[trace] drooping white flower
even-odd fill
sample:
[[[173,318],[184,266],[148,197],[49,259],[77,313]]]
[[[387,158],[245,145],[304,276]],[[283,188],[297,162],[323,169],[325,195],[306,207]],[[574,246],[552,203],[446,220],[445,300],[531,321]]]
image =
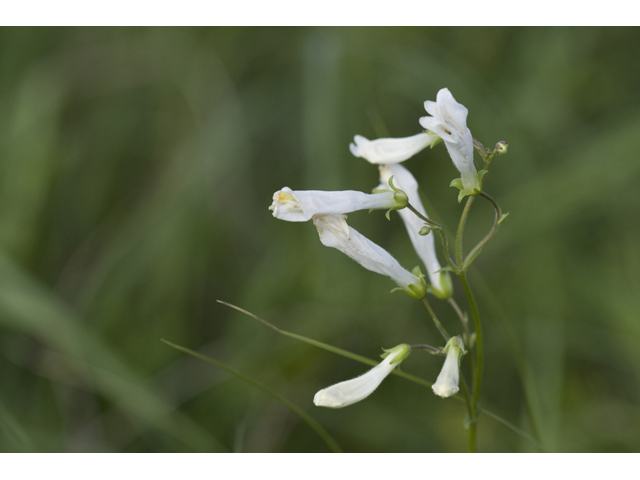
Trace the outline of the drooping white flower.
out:
[[[412,297],[419,299],[426,294],[426,286],[420,275],[419,271],[412,273],[406,270],[385,250],[371,241],[349,226],[346,221],[346,215],[326,215],[324,216],[314,216],[313,221],[318,231],[321,242],[326,246],[338,249],[369,270],[389,277],[397,283],[399,287]]]
[[[442,369],[436,381],[432,387],[433,392],[440,397],[446,398],[456,394],[459,390],[459,370],[461,357],[466,353],[462,339],[458,336],[450,338],[443,350],[447,355]]]
[[[314,405],[332,408],[341,408],[360,401],[369,396],[392,371],[397,366],[409,355],[411,348],[405,344],[401,344],[389,350],[383,355],[384,359],[383,361],[364,374],[353,379],[339,383],[319,391],[314,395]]]
[[[426,101],[424,105],[427,112],[431,115],[420,118],[420,123],[423,127],[439,136],[445,143],[447,149],[456,167],[461,172],[461,189],[468,195],[479,194],[482,188],[481,181],[482,175],[478,176],[473,160],[473,137],[466,123],[468,112],[467,108],[458,103],[447,88],[443,88],[437,93],[437,102]]]
[[[452,285],[449,273],[440,271],[442,267],[437,258],[433,231],[423,236],[418,233],[424,225],[423,221],[407,208],[398,211],[404,223],[413,246],[426,267],[433,293],[440,298],[446,299],[452,295]],[[410,171],[400,164],[379,167],[382,185],[378,188],[390,189],[389,180],[393,176],[393,182],[396,187],[405,192],[411,205],[422,214],[428,217],[422,204],[418,190],[418,183]]]
[[[389,192],[369,194],[357,191],[293,191],[287,186],[273,194],[273,202],[269,209],[273,211],[273,216],[282,220],[294,222],[302,222],[310,220],[314,215],[338,215],[360,210],[381,209],[385,210],[403,208],[406,204],[401,197],[393,192]]]
[[[374,140],[370,140],[357,134],[354,138],[354,143],[350,143],[350,151],[354,156],[363,158],[374,164],[393,164],[405,161],[425,148],[432,145],[438,141],[438,136],[425,133],[419,133],[419,134],[403,138],[383,138]]]

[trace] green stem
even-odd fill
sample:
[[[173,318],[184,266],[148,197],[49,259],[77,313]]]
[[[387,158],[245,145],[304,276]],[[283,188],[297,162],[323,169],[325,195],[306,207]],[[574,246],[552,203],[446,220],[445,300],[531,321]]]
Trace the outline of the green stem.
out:
[[[469,285],[466,276],[466,272],[462,272],[459,276],[472,311],[476,336],[476,363],[473,376],[472,408],[473,416],[471,420],[470,437],[470,447],[475,445],[476,426],[478,410],[478,402],[483,370],[483,359],[484,355],[483,348],[483,336],[480,316],[477,304]]]
[[[452,307],[456,313],[460,320],[467,340],[468,342],[470,339],[470,333],[468,321],[464,314],[453,297],[450,297],[447,301]],[[470,351],[471,349],[470,345],[467,344],[467,347]]]
[[[436,327],[446,341],[450,340],[450,336],[447,331],[441,323],[432,309],[425,296],[422,300],[434,323]]]
[[[462,268],[463,264],[462,249],[462,243],[463,233],[468,214],[471,206],[475,197],[474,196],[470,196],[467,201],[463,210],[460,220],[456,237],[456,256],[458,265]]]
[[[290,332],[281,329],[254,314],[235,305],[225,302],[221,300],[217,300],[218,303],[225,305],[251,317],[278,333],[302,342],[370,366],[375,366],[379,364],[379,360],[374,360],[322,342]],[[489,411],[484,408],[479,409],[517,434],[527,439],[537,446],[541,451],[546,452],[545,447],[529,434],[496,414]],[[396,368],[392,371],[392,375],[398,376],[405,379],[428,388],[432,387],[433,383],[411,374],[405,372]],[[450,398],[464,403],[464,399],[460,396],[456,395]]]
[[[479,195],[487,199],[493,206],[495,210],[495,217],[493,226],[489,233],[471,250],[465,259],[461,269],[466,270],[476,257],[484,246],[493,236],[497,231],[499,227],[500,223],[500,219],[502,215],[500,206],[497,203],[491,196],[484,192],[481,192]]]
[[[467,383],[466,378],[461,373],[460,377],[462,390],[465,402],[467,409],[469,421],[469,428],[471,429],[475,423],[473,420],[472,407],[470,399],[469,389]],[[469,453],[474,453],[475,449],[475,435],[471,436],[470,434],[469,445]]]
[[[437,229],[442,229],[442,225],[441,225],[437,222],[427,217],[421,213],[414,207],[409,203],[408,203],[406,207],[407,208],[428,224],[433,227]]]

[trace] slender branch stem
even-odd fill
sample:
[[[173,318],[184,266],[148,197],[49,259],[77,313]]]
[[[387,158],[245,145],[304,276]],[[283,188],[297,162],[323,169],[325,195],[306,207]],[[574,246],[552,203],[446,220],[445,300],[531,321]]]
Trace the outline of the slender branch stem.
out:
[[[432,309],[425,296],[422,300],[434,323],[436,327],[446,341],[450,340],[450,336],[437,317],[435,313]]]
[[[437,222],[431,219],[422,214],[414,207],[409,203],[408,203],[406,207],[424,221],[429,224],[433,227],[437,229],[442,229],[442,225],[441,225]]]
[[[450,297],[447,301],[452,307],[456,313],[460,320],[468,340],[470,337],[470,333],[468,321],[464,314],[453,297]],[[469,348],[469,345],[466,346]]]
[[[475,362],[474,351],[473,347],[471,343],[471,334],[469,326],[468,319],[462,311],[457,303],[453,297],[450,297],[447,301],[452,307],[458,316],[463,326],[464,334],[465,344],[469,352],[470,366],[471,372],[475,372]]]
[[[449,253],[448,238],[441,224],[430,219],[421,213],[414,207],[410,204],[407,204],[407,208],[424,221],[435,229],[439,231],[442,239],[444,253],[448,264],[450,267],[457,271],[458,267],[451,259]]]
[[[443,250],[445,255],[446,260],[449,266],[456,271],[458,270],[458,266],[450,257],[449,253],[448,238],[445,232],[444,233],[444,229],[440,229],[439,232],[441,236],[443,246]]]
[[[460,220],[456,237],[456,254],[457,264],[462,268],[463,264],[462,247],[462,243],[463,233],[467,217],[471,206],[474,200],[475,196],[470,196],[467,201],[463,210]]]
[[[493,227],[490,231],[469,253],[465,259],[461,269],[466,270],[473,261],[479,252],[484,246],[493,236],[497,231],[499,227],[499,222],[502,215],[500,206],[497,203],[492,197],[485,192],[481,192],[480,195],[486,199],[494,206],[495,210],[495,215]]]

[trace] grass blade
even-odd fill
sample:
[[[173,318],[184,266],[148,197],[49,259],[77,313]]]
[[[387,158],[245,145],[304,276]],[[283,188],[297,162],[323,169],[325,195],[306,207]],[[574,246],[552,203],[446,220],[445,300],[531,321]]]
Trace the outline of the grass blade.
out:
[[[216,366],[228,372],[247,383],[259,389],[281,403],[291,411],[298,416],[315,431],[333,452],[342,454],[342,450],[330,434],[314,419],[303,410],[292,402],[263,384],[249,377],[230,366],[220,361],[181,346],[172,343],[166,340],[162,339],[164,343],[172,347]]]
[[[53,350],[67,358],[69,366],[89,385],[92,391],[113,401],[119,410],[141,420],[149,426],[154,426],[177,439],[194,451],[225,451],[224,446],[212,435],[191,419],[180,412],[157,391],[143,386],[143,382],[80,317],[58,298],[52,294],[11,259],[0,252],[0,326],[38,337]]]

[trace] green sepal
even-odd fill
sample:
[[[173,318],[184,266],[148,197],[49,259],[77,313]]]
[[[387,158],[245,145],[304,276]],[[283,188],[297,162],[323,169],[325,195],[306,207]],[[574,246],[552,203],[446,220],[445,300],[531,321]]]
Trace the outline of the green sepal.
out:
[[[451,267],[445,267],[445,269],[439,270],[440,274],[440,281],[443,288],[439,290],[432,285],[427,286],[429,292],[438,298],[442,300],[446,300],[450,298],[453,294],[453,288],[451,276],[448,271],[452,271]]]
[[[394,176],[391,176],[388,181],[388,183],[394,194],[393,196],[395,201],[397,202],[397,206],[393,207],[388,211],[386,215],[389,220],[389,212],[393,210],[399,210],[405,208],[408,204],[408,197],[405,192],[399,189],[393,184],[393,180]]]
[[[389,209],[385,214],[385,217],[388,218],[386,219],[390,221],[390,213],[392,210],[393,209]]]
[[[400,351],[400,353],[392,360],[391,365],[399,364],[405,359],[406,359],[411,352],[411,347],[407,344],[401,344],[389,349],[383,349],[384,353],[381,354],[381,358],[385,358],[391,354]]]
[[[412,272],[419,280],[419,284],[410,284],[406,287],[397,287],[391,290],[390,293],[393,293],[397,291],[403,291],[413,298],[418,299],[422,299],[426,295],[427,289],[426,283],[424,281],[424,274],[421,273],[419,266],[415,266]]]
[[[460,190],[464,190],[464,186],[463,186],[461,178],[457,178],[453,180],[452,180],[450,184],[450,187],[454,187],[459,189]]]
[[[435,272],[433,273],[446,272],[452,272],[456,273],[456,270],[452,267],[448,265],[444,267],[443,267]]]
[[[500,218],[497,223],[500,224],[504,221],[509,214],[509,212],[502,214]]]
[[[426,294],[427,289],[425,283],[421,278],[420,285],[410,284],[407,290],[404,291],[413,298],[418,299],[422,299]]]
[[[415,266],[412,270],[411,273],[421,279],[425,277],[425,276],[424,273],[423,275],[419,266]]]
[[[448,353],[449,349],[456,348],[460,349],[460,357],[467,353],[462,338],[459,336],[455,336],[450,338],[445,346],[442,350],[444,353]]]
[[[418,231],[419,235],[424,236],[428,235],[433,229],[427,224],[426,224]]]
[[[474,196],[479,195],[482,191],[482,180],[484,176],[488,173],[488,170],[480,170],[477,176],[478,180],[478,184],[472,191],[465,189],[461,178],[456,178],[450,183],[450,187],[454,187],[460,190],[458,197],[458,204],[467,196]]]
[[[384,189],[374,189],[373,192],[373,194],[388,193],[391,191]]]

